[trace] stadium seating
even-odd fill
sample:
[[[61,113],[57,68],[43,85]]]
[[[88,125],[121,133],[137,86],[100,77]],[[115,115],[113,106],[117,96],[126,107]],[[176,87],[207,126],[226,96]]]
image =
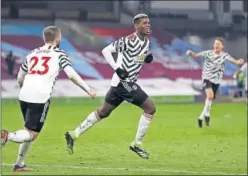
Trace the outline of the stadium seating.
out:
[[[152,64],[146,64],[142,70],[139,78],[152,78],[165,77],[170,79],[185,78],[189,78],[197,80],[201,79],[201,72],[202,60],[196,61],[184,55],[187,49],[192,49],[196,52],[202,50],[187,43],[170,33],[163,31],[153,30],[152,37],[150,37],[151,45],[151,50],[154,54],[155,59]],[[61,48],[67,51],[71,57],[73,67],[80,73],[82,77],[92,79],[98,79],[111,78],[113,71],[105,61],[101,54],[99,47],[95,47],[99,42],[102,47],[108,43],[116,39],[129,34],[133,32],[131,28],[124,29],[122,28],[112,28],[90,27],[86,29],[89,31],[86,37],[93,40],[89,40],[85,43],[83,35],[80,42],[89,45],[86,49],[76,42],[68,37],[64,37],[61,43]],[[42,37],[42,30],[44,26],[40,25],[8,25],[2,25],[2,49],[5,54],[11,50],[17,58],[16,65],[16,72],[22,60],[27,52],[43,44]],[[5,73],[6,67],[3,54],[2,55],[2,79],[7,79],[12,78]],[[227,64],[227,69],[225,78],[229,78],[237,68]],[[59,76],[62,78],[65,76],[63,73]],[[104,44],[101,43],[104,39]]]

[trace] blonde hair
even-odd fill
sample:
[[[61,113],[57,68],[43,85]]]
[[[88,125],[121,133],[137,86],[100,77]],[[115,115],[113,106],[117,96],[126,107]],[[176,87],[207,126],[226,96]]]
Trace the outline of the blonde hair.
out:
[[[43,31],[43,39],[45,43],[50,42],[54,42],[57,37],[60,37],[61,33],[59,27],[55,26],[50,26],[46,27]]]

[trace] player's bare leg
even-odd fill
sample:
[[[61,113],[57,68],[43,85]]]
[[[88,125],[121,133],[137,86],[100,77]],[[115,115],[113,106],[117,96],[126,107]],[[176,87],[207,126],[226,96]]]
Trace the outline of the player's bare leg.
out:
[[[26,155],[28,152],[31,142],[35,140],[38,137],[39,133],[32,131],[26,128],[25,129],[16,131],[17,132],[9,132],[6,130],[2,130],[1,133],[1,144],[4,145],[5,145],[7,141],[15,142],[20,144],[19,148],[18,157],[13,169],[13,171],[17,172],[28,171],[32,171],[32,169],[27,167],[24,162]]]
[[[143,113],[141,116],[138,127],[135,139],[130,145],[130,150],[131,150],[136,153],[141,157],[145,159],[147,159],[149,158],[149,154],[144,148],[143,143],[143,139],[146,134],[147,131],[154,114],[155,114],[156,109],[151,99],[148,97],[145,101],[140,107],[141,108],[145,111]]]
[[[212,88],[206,88],[205,90],[206,96],[205,105],[201,114],[200,115],[198,119],[198,127],[201,128],[202,128],[203,122],[204,118],[205,120],[205,122],[208,127],[210,124],[210,112],[212,103],[214,96],[214,94]]]
[[[87,118],[73,131],[66,132],[65,137],[67,144],[67,149],[69,153],[69,154],[73,154],[73,149],[74,143],[79,136],[84,133],[94,125],[102,119],[108,117],[111,113],[117,106],[114,106],[106,102],[104,102],[104,104],[99,108],[101,109],[96,110],[89,114]]]

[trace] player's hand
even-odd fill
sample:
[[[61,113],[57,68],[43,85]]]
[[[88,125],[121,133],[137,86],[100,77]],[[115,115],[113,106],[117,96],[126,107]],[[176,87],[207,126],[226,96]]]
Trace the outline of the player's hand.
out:
[[[128,78],[128,72],[126,70],[119,68],[118,67],[115,71],[119,77],[120,78],[124,80],[124,79]]]
[[[239,65],[243,65],[245,63],[244,59],[241,58],[237,60],[237,64]]]
[[[193,52],[191,50],[187,50],[186,53],[186,55],[191,56],[189,55]]]
[[[150,53],[147,55],[146,56],[144,60],[145,63],[151,63],[153,61],[153,57],[152,53]]]
[[[94,99],[96,95],[95,91],[93,89],[89,89],[91,90],[87,93],[91,96],[90,97]]]

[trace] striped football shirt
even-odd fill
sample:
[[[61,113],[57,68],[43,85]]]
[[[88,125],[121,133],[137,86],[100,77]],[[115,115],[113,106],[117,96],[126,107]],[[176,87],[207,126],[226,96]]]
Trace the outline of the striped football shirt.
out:
[[[200,52],[202,58],[203,57],[205,59],[202,72],[202,77],[203,81],[204,79],[208,80],[213,83],[218,84],[220,84],[222,80],[224,74],[225,68],[225,62],[226,60],[230,60],[233,57],[229,54],[225,52],[221,52],[220,54],[217,54],[213,51],[215,50],[207,50],[205,51]]]
[[[50,99],[52,91],[57,79],[60,72],[62,70],[66,67],[71,65],[71,63],[68,54],[64,51],[56,47],[48,45],[43,46],[35,49],[30,52],[23,61],[21,68],[23,71],[27,73],[24,80],[23,85],[20,92],[19,97],[20,100],[32,103],[44,103]]]
[[[115,49],[118,54],[117,60],[117,64],[120,68],[124,69],[128,72],[129,76],[125,81],[128,82],[136,82],[139,75],[141,69],[143,65],[145,56],[148,52],[149,48],[149,39],[145,37],[144,41],[140,40],[136,33],[134,33],[126,37],[123,37],[116,41],[112,43],[112,45]],[[117,86],[120,81],[120,78],[115,74],[114,73],[112,80],[112,86]]]

